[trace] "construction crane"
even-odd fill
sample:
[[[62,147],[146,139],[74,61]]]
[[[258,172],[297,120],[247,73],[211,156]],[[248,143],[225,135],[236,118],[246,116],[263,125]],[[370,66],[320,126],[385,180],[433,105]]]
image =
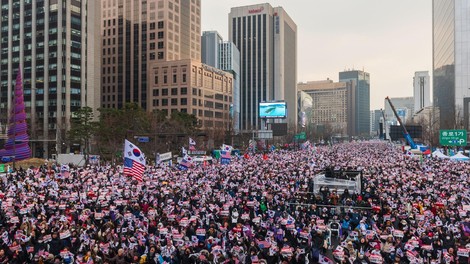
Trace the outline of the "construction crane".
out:
[[[401,119],[397,113],[397,112],[393,104],[388,96],[387,95],[386,99],[389,103],[392,109],[395,116],[396,116],[397,120],[401,126],[402,127],[404,136],[406,140],[412,149],[416,149],[417,147],[417,146],[411,137]]]

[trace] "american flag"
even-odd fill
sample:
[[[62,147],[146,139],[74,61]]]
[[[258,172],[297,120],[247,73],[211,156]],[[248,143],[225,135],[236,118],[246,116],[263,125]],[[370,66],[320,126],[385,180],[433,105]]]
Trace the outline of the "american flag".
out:
[[[229,151],[221,151],[220,154],[220,158],[221,164],[229,164],[231,160],[231,155]]]
[[[123,171],[125,175],[128,175],[139,181],[143,181],[143,174],[145,170],[146,161],[143,153],[138,147],[134,145],[130,142],[125,139],[125,146],[124,151],[125,155],[124,160],[124,169]]]
[[[187,170],[190,166],[191,168],[192,162],[192,158],[190,156],[186,155],[180,160],[178,168],[181,170]]]
[[[220,154],[221,154],[221,158],[231,159],[231,153],[228,151],[221,151]]]

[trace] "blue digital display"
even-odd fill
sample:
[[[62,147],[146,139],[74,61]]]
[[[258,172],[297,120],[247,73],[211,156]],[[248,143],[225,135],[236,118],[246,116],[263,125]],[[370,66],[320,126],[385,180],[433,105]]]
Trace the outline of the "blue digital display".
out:
[[[286,102],[260,102],[259,105],[259,117],[262,118],[286,118],[287,112]]]

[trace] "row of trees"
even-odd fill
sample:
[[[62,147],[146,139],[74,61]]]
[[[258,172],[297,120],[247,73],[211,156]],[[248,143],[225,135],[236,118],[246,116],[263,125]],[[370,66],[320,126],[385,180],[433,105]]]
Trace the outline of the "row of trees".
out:
[[[150,141],[146,143],[139,144],[139,146],[148,156],[152,155],[156,152],[178,151],[183,142],[187,142],[187,137],[200,138],[204,133],[200,129],[197,118],[193,115],[181,112],[173,112],[169,118],[164,111],[147,112],[140,107],[135,103],[127,103],[123,109],[109,109],[107,108],[99,109],[99,114],[98,121],[96,121],[93,111],[90,107],[83,107],[74,113],[71,123],[71,128],[67,134],[67,142],[70,144],[80,144],[85,155],[89,155],[91,148],[94,154],[98,154],[106,160],[112,160],[119,157],[123,148],[123,141],[126,138],[134,142],[138,141],[133,137],[149,137]]]

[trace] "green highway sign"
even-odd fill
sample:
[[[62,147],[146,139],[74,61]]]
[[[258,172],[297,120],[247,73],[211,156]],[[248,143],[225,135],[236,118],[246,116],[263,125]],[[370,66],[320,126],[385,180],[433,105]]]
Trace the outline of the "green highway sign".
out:
[[[5,172],[5,165],[4,164],[0,164],[0,172]]]
[[[296,140],[305,140],[306,138],[306,134],[305,132],[301,132],[301,133],[295,135],[294,138]]]
[[[466,146],[467,144],[467,131],[465,130],[440,130],[439,139],[440,144],[443,146]]]

